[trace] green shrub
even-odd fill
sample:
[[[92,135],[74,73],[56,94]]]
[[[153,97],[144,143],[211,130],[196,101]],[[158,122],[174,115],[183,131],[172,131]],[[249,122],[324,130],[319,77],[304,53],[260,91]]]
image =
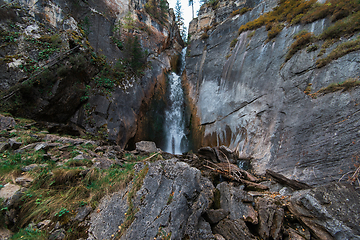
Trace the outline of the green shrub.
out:
[[[238,39],[236,38],[232,40],[230,44],[230,48],[236,47],[235,46],[238,41]]]
[[[360,11],[352,15],[347,18],[337,22],[326,29],[320,36],[320,38],[324,40],[328,39],[332,39],[339,38],[342,36],[346,35],[350,35],[360,30]]]
[[[201,39],[204,40],[208,38],[209,38],[209,36],[207,32],[205,32],[201,35]]]
[[[314,44],[312,45],[310,45],[309,48],[308,46],[306,50],[308,53],[311,52],[315,51],[320,47],[318,45]]]
[[[281,32],[284,27],[284,25],[282,24],[277,24],[274,26],[272,26],[270,31],[268,31],[268,40],[270,40],[274,38]]]

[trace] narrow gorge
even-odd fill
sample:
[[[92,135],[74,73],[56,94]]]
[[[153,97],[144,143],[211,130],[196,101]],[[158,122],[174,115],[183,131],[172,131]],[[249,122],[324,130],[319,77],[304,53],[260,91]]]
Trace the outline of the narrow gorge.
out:
[[[188,25],[188,40],[184,41],[177,14],[165,0],[0,0],[0,239],[270,239],[299,240],[322,239],[360,239],[359,187],[360,162],[360,1],[354,0],[210,0],[203,2],[197,15]]]

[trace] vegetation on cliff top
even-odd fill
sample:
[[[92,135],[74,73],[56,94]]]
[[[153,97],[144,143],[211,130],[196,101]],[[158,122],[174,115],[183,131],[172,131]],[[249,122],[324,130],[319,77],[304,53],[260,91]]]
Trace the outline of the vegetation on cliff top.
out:
[[[268,41],[275,37],[280,33],[284,26],[283,24],[289,25],[310,23],[323,18],[329,17],[333,24],[322,32],[319,36],[315,36],[311,33],[302,34],[294,37],[295,41],[290,47],[285,59],[286,62],[298,51],[309,46],[313,43],[319,41],[325,41],[320,56],[325,52],[327,47],[334,43],[338,39],[342,37],[348,37],[359,31],[360,31],[360,2],[357,0],[328,0],[323,4],[319,3],[315,0],[311,0],[307,1],[303,0],[281,0],[278,5],[271,11],[262,15],[258,18],[240,27],[238,32],[239,34],[248,30],[254,30],[265,25],[268,32]],[[328,60],[337,59],[333,57],[328,57],[324,60],[318,60],[317,67],[321,67],[328,63]],[[354,51],[358,48],[354,47],[346,52]],[[314,50],[314,47],[307,52]]]

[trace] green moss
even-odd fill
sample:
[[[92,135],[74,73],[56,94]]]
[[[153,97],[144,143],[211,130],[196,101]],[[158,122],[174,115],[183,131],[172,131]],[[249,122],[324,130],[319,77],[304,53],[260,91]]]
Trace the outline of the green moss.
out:
[[[30,226],[29,227],[22,229],[11,237],[12,240],[47,240],[48,238],[48,234],[44,231],[39,230]]]
[[[132,223],[135,219],[135,215],[138,210],[134,208],[133,198],[134,200],[136,193],[141,188],[144,179],[147,174],[149,167],[147,164],[134,178],[132,182],[133,182],[132,189],[128,192],[127,197],[128,207],[129,205],[127,212],[125,213],[126,217],[124,222],[121,224],[120,231],[117,236],[118,240],[124,233]]]

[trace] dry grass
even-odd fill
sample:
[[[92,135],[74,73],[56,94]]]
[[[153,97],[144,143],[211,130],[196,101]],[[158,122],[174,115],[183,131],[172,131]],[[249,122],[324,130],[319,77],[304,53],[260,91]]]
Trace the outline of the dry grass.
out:
[[[243,7],[243,8],[235,10],[230,14],[230,18],[231,17],[241,14],[240,15],[246,14],[245,13],[252,10],[252,8]]]
[[[320,59],[317,60],[316,63],[317,68],[320,68],[325,66],[330,63],[330,62],[339,58],[351,52],[355,51],[360,50],[360,37],[359,37],[355,40],[343,43],[338,46],[324,58]]]
[[[275,25],[271,27],[270,31],[268,31],[268,41],[274,38],[281,32],[284,27],[284,25],[280,23],[279,24],[275,24]]]
[[[360,11],[359,11],[344,19],[340,21],[338,21],[334,24],[326,29],[320,36],[320,39],[326,40],[329,39],[335,39],[339,38],[343,36],[348,36],[360,30]]]
[[[312,5],[311,9],[302,18],[300,22],[304,24],[313,22],[317,20],[322,19],[326,17],[331,16],[331,20],[334,22],[336,21],[344,18],[355,12],[359,11],[360,3],[356,0],[328,0],[323,4],[317,3]]]
[[[360,83],[359,78],[354,78],[356,79],[349,79],[343,82],[339,83],[333,83],[326,87],[322,88],[316,92],[308,95],[312,97],[313,98],[315,98],[319,96],[320,95],[322,95],[338,91],[347,91],[355,87],[360,86]]]
[[[270,12],[260,16],[260,17],[240,27],[238,32],[239,34],[245,31],[250,30],[254,30],[260,27],[265,25],[272,24],[276,26],[283,22],[291,23],[293,19],[297,17],[298,15],[303,14],[308,11],[311,7],[316,1],[314,0],[307,1],[289,0],[281,0],[277,6]]]
[[[285,61],[287,61],[298,51],[306,47],[311,43],[312,43],[314,39],[314,35],[313,34],[306,31],[301,31],[301,32],[294,36],[295,41],[294,42],[290,47],[290,48],[285,58]]]
[[[209,38],[209,36],[207,32],[205,32],[201,35],[201,39],[204,40],[208,38]]]

